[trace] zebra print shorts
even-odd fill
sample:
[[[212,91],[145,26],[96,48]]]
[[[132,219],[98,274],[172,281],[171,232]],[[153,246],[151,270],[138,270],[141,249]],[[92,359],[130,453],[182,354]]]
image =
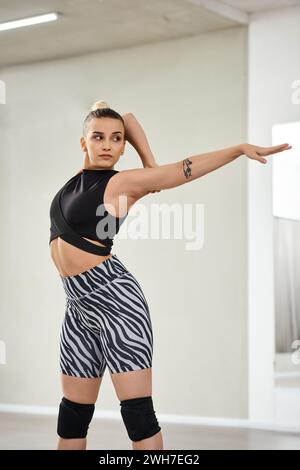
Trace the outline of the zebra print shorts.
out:
[[[146,299],[137,280],[114,254],[103,262],[88,270],[73,276],[61,277],[66,296],[66,309],[60,335],[60,369],[63,374],[84,378],[102,377],[107,365],[111,373],[127,372],[152,367],[153,340],[152,327],[149,309]]]

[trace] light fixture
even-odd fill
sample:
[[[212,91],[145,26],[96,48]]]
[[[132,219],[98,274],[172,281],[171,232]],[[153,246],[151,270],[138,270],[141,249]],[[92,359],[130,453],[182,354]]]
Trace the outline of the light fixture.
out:
[[[53,12],[55,13],[50,13],[31,17],[0,23],[0,31],[4,31],[17,28],[34,25],[34,24],[38,24],[56,20],[58,19],[58,13]]]

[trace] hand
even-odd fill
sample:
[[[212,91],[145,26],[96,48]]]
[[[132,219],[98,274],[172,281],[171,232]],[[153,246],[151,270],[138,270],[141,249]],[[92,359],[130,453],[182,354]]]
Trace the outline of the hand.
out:
[[[255,160],[257,160],[262,163],[267,163],[266,159],[262,157],[288,150],[292,148],[289,144],[285,143],[287,144],[283,144],[271,147],[261,147],[248,144],[244,144],[241,146],[241,150],[243,154],[247,156],[249,158]]]
[[[159,166],[154,160],[152,163],[144,165],[144,168],[154,168],[159,167]],[[150,193],[154,193],[162,191],[160,190],[152,190],[154,191],[150,191]]]

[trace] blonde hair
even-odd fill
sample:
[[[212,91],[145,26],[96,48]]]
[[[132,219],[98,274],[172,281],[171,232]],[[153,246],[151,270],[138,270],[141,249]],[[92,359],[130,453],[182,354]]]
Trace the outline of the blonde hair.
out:
[[[91,106],[90,111],[96,111],[98,109],[103,109],[110,108],[110,105],[106,102],[103,100],[99,100],[101,101],[97,101]]]
[[[90,109],[90,110],[84,121],[83,126],[83,135],[86,136],[87,128],[88,124],[92,119],[97,118],[111,118],[120,120],[123,124],[124,128],[124,138],[126,141],[126,132],[125,123],[122,116],[117,112],[111,108],[110,107],[110,106],[107,102],[103,100],[99,100],[99,101],[94,102]]]

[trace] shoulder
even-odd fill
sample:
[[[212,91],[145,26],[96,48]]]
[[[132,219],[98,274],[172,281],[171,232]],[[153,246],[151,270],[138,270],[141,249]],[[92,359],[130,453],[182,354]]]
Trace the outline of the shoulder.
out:
[[[135,169],[123,170],[118,172],[111,176],[108,183],[111,190],[117,195],[124,194],[128,196],[135,196],[137,187],[137,183],[142,179],[147,169],[141,168],[137,168]],[[146,190],[145,194],[148,192]]]
[[[139,178],[139,177],[144,170],[142,169],[134,169],[132,170],[123,170],[118,172],[111,176],[106,186],[104,197],[104,202],[113,204],[115,206],[119,206],[120,200],[125,197],[126,202],[127,206],[127,212],[132,205],[139,199],[144,196],[152,192],[148,190],[137,190],[137,186],[135,178]]]

